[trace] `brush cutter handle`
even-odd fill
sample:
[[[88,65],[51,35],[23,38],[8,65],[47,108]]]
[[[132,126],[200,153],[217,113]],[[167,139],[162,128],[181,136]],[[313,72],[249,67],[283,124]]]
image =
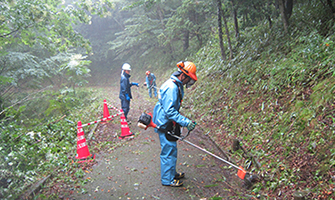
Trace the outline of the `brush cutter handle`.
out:
[[[183,136],[183,135],[180,136],[180,140],[182,140],[188,136],[191,131],[190,130],[186,133],[187,134]]]
[[[189,131],[185,134],[187,135],[182,135],[178,136],[169,131],[167,131],[163,129],[157,128],[163,132],[165,132],[170,135],[182,141],[184,139],[188,136],[191,131]]]

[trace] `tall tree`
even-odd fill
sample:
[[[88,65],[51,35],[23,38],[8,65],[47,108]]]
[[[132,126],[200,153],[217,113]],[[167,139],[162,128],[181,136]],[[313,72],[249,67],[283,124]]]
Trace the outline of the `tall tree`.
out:
[[[222,16],[224,24],[227,37],[228,44],[230,53],[230,59],[234,58],[233,57],[233,52],[231,43],[229,30],[228,28],[226,16],[224,14],[224,12]]]
[[[137,63],[142,62],[146,62],[151,58],[157,61],[157,65],[164,63],[182,59],[191,52],[196,52],[199,48],[203,46],[204,41],[210,33],[211,27],[209,6],[207,1],[197,1],[189,0],[183,1],[173,0],[169,1],[151,0],[146,0],[142,1],[128,1],[128,6],[125,8],[134,15],[125,21],[125,29],[117,33],[117,39],[110,41],[111,49],[116,51],[117,55],[116,59],[136,60]],[[149,63],[141,63],[142,66],[148,66]],[[159,57],[161,61],[154,59]],[[151,60],[150,64],[153,64]]]
[[[234,23],[235,35],[235,36],[238,40],[239,36],[239,28],[238,21],[237,10],[238,8],[234,1],[236,0],[230,0],[230,2],[232,6],[232,15]]]
[[[293,5],[293,0],[278,0],[278,3],[282,20],[283,22],[284,30],[287,34],[288,30],[289,24],[289,19],[292,13]]]
[[[220,44],[221,56],[222,60],[226,60],[226,55],[223,43],[222,25],[222,4],[221,0],[216,0],[217,2],[217,10],[218,24],[218,28],[219,40]]]

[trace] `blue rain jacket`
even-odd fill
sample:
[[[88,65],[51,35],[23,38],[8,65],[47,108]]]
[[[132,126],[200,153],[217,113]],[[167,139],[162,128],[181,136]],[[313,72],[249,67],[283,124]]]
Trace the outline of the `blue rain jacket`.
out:
[[[181,115],[179,111],[181,105],[181,101],[184,95],[184,92],[182,83],[176,76],[172,75],[170,79],[163,84],[160,89],[160,97],[154,109],[153,114],[153,122],[161,128],[165,129],[167,127],[168,123],[173,121],[177,123],[183,127],[185,127],[192,121],[187,118]]]
[[[128,94],[130,98],[131,99],[132,99],[131,88],[132,84],[130,84],[129,79],[131,76],[128,74],[124,72],[121,74],[120,87],[120,92],[119,97],[121,100],[125,100],[126,99],[125,95]]]
[[[130,108],[130,101],[127,101],[126,98],[126,94],[128,95],[130,99],[132,99],[131,88],[135,83],[129,81],[129,79],[131,76],[123,71],[121,75],[120,86],[120,92],[119,97],[121,100],[121,106],[123,111],[126,118],[127,120],[127,116],[129,112]]]
[[[155,82],[156,80],[156,78],[154,74],[152,73],[151,73],[147,76],[146,77],[146,82],[148,87],[152,86]]]
[[[147,76],[146,77],[146,81],[149,92],[149,96],[151,99],[152,95],[152,88],[154,91],[155,98],[157,95],[156,80],[156,78],[154,74],[152,73],[151,73]]]
[[[153,114],[153,122],[161,128],[166,129],[168,124],[173,121],[174,121],[184,127],[185,127],[192,121],[187,118],[181,115],[179,111],[181,105],[181,101],[184,95],[183,87],[182,83],[176,76],[172,75],[170,79],[163,84],[160,89],[160,94],[161,96],[154,109]],[[177,141],[170,141],[165,138],[165,133],[155,129],[155,131],[159,134],[161,149],[160,159],[161,165],[161,183],[164,185],[170,185],[173,180],[176,173],[177,155]]]

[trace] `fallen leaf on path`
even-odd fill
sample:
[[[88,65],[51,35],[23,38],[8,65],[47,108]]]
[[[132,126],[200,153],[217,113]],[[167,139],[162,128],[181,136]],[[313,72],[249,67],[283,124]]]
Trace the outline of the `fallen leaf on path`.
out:
[[[219,185],[217,184],[214,184],[210,185],[205,185],[204,187],[206,188],[211,187],[215,187]]]

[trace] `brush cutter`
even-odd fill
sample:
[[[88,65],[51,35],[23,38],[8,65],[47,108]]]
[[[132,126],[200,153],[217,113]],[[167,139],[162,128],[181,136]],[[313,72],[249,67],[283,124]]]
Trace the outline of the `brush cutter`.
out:
[[[157,87],[152,84],[148,89],[155,88],[157,89]],[[147,86],[147,83],[145,82],[144,81],[143,86]]]
[[[157,129],[174,137],[189,144],[194,147],[218,159],[235,168],[238,169],[237,176],[243,180],[244,180],[244,184],[246,188],[250,188],[252,185],[253,177],[250,173],[246,171],[240,166],[238,166],[210,152],[205,149],[198,146],[185,139],[189,134],[191,132],[189,131],[185,134],[187,135],[181,136],[183,135],[179,136],[175,135],[171,132],[161,128],[152,122],[152,114],[150,113],[142,113],[138,121],[138,127],[139,127],[146,130],[149,127],[157,128]]]
[[[248,169],[252,163],[255,163],[255,165],[258,169],[262,166],[261,165],[257,159],[256,159],[254,155],[246,151],[243,147],[243,146],[240,145],[240,141],[237,139],[233,139],[232,142],[233,140],[232,147],[233,151],[237,151],[237,150],[241,149],[243,152],[242,156],[246,159],[250,160],[250,161],[247,168]]]
[[[152,84],[149,88],[149,89],[153,88],[157,89],[157,87],[153,85]]]

